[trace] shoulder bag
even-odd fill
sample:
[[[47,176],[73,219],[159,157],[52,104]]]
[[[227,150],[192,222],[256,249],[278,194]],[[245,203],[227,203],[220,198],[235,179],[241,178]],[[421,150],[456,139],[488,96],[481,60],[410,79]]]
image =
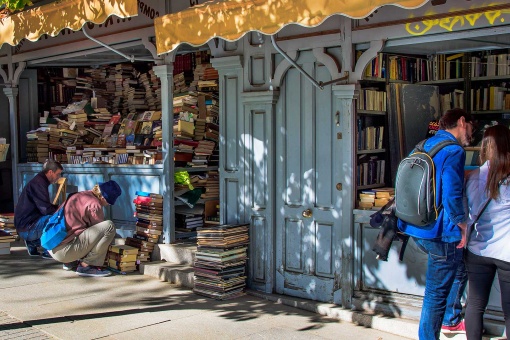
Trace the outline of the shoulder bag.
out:
[[[41,236],[41,246],[47,250],[51,250],[58,246],[65,238],[67,235],[67,231],[65,222],[64,209],[66,204],[68,200],[48,219]]]

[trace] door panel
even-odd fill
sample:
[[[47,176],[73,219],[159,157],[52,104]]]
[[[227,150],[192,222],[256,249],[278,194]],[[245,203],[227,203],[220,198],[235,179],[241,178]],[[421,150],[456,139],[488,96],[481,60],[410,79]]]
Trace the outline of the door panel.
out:
[[[334,248],[340,249],[337,242],[340,225],[338,209],[334,202],[339,202],[334,185],[334,177],[333,152],[335,152],[332,124],[334,116],[332,110],[332,95],[330,87],[322,91],[316,88],[295,68],[290,68],[281,87],[280,99],[277,105],[277,126],[281,126],[281,133],[276,134],[277,153],[278,157],[276,164],[276,206],[277,246],[276,263],[277,267],[276,282],[276,291],[283,294],[321,301],[333,301],[334,285],[335,267],[339,260],[332,258]],[[311,53],[301,53],[298,63],[308,73],[322,81],[327,81],[331,78],[325,66],[316,63],[315,59]]]

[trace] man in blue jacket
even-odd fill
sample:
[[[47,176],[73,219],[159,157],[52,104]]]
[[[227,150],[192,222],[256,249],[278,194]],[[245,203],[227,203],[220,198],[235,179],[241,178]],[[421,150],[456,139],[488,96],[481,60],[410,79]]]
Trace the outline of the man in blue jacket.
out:
[[[461,313],[462,309],[460,300],[465,288],[467,280],[463,258],[463,250],[466,240],[466,216],[463,206],[464,168],[466,155],[463,146],[469,145],[473,129],[471,115],[461,109],[452,109],[444,113],[440,120],[439,129],[435,135],[427,140],[424,146],[425,151],[429,151],[432,147],[441,141],[448,140],[457,141],[459,145],[449,145],[440,150],[433,158],[436,170],[436,192],[438,206],[442,206],[438,219],[429,226],[418,227],[399,220],[399,229],[412,237],[420,249],[428,254],[428,261],[425,292],[419,328],[419,340],[435,340],[439,339],[442,323],[445,333],[455,333],[464,331]]]
[[[41,256],[45,258],[52,259],[51,255],[45,251],[40,255],[38,248],[41,244],[40,239],[43,229],[46,224],[47,220],[59,207],[50,202],[48,187],[59,179],[62,175],[63,168],[60,163],[49,158],[43,165],[43,170],[34,177],[24,188],[18,200],[15,210],[14,224],[19,236],[24,239],[30,256]]]

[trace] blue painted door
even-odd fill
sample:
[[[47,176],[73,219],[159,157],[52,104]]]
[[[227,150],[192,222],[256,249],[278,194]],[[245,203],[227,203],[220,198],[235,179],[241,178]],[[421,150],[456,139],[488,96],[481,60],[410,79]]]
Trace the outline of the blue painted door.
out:
[[[339,255],[340,243],[340,199],[335,180],[338,175],[333,154],[340,151],[341,145],[337,138],[331,86],[322,91],[314,87],[296,68],[289,68],[281,87],[279,102],[277,103],[276,166],[276,291],[282,294],[315,300],[332,302],[338,287],[341,260]],[[325,66],[317,63],[312,53],[301,53],[298,62],[309,74],[322,81],[329,81],[331,77]]]

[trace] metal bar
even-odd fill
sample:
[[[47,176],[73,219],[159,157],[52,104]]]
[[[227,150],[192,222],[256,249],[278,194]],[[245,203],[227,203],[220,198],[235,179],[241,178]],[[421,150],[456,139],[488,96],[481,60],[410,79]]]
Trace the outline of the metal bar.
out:
[[[92,37],[86,32],[85,27],[84,25],[82,29],[83,34],[89,39],[104,47],[117,54],[118,54],[128,60],[132,63],[136,62],[134,61],[139,61],[156,62],[156,60],[155,59],[145,58],[135,58],[133,55],[129,56],[119,51],[100,41]]]
[[[348,72],[345,72],[345,75],[343,77],[335,79],[325,82],[320,81],[318,82],[304,70],[291,58],[277,45],[273,35],[271,35],[271,40],[273,45],[278,52],[301,73],[315,86],[321,90],[323,90],[325,86],[336,83],[340,81],[348,80],[349,76]]]
[[[340,78],[335,79],[325,82],[319,82],[322,86],[326,86],[332,84],[342,81],[348,80],[349,78],[349,73],[346,71],[344,76]]]
[[[293,60],[277,45],[273,35],[271,35],[271,40],[273,45],[278,52],[292,65],[308,79],[313,85],[322,90],[324,89],[323,87],[304,70]]]

